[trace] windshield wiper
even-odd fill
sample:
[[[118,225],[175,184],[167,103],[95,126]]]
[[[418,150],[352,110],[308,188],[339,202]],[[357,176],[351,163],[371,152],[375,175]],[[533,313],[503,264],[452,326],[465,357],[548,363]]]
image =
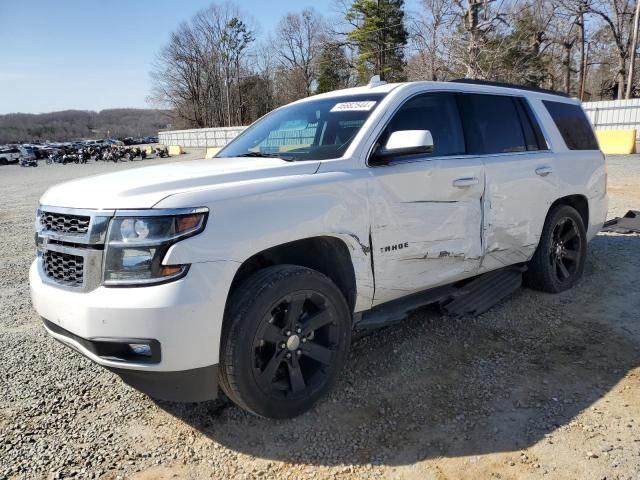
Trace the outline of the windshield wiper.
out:
[[[273,158],[278,158],[289,162],[296,161],[296,159],[292,157],[285,157],[280,154],[276,153],[253,152],[247,152],[247,153],[236,155],[238,157],[250,157]]]

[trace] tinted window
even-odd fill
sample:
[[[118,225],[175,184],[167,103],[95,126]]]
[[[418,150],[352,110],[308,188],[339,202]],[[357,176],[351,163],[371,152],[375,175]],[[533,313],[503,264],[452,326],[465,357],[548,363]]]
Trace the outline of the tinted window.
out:
[[[550,101],[542,101],[555,123],[567,146],[571,150],[598,150],[599,147],[587,116],[579,105],[574,104]]]
[[[519,98],[515,100],[515,104],[520,120],[520,122],[525,140],[526,148],[529,151],[539,150],[538,140],[535,134],[533,127],[532,120],[524,109],[523,103],[523,99]]]
[[[461,112],[467,143],[467,153],[472,154],[489,154],[527,151],[527,149],[523,131],[514,98],[506,96],[477,94],[462,94],[460,98]]]
[[[430,130],[434,143],[434,148],[432,154],[421,154],[421,156],[442,156],[460,154],[464,154],[465,146],[459,114],[454,94],[446,93],[428,93],[411,98],[399,109],[389,123],[379,142],[384,145],[389,135],[395,131],[408,130]]]
[[[528,119],[533,130],[533,132],[536,138],[538,149],[543,150],[548,150],[549,148],[543,134],[539,124],[527,100],[523,98],[519,98],[519,105],[524,109],[525,114]]]

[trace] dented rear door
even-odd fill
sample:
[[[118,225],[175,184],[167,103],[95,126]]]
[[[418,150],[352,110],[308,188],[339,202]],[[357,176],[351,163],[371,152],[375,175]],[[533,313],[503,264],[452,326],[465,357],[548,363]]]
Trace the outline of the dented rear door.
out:
[[[482,200],[485,180],[483,161],[478,157],[462,156],[436,157],[394,162],[388,165],[372,168],[369,189],[375,289],[374,304],[378,304],[425,289],[453,282],[477,274],[482,254],[481,232],[482,228]]]
[[[485,220],[484,230],[485,240],[485,253],[480,272],[490,271],[505,266],[528,261],[532,256],[538,244],[548,210],[557,196],[558,187],[557,178],[553,171],[555,166],[553,153],[547,151],[517,154],[488,156],[484,158],[486,175]]]
[[[481,154],[485,167],[484,225],[483,229],[484,257],[480,269],[481,273],[514,264],[528,261],[536,249],[550,204],[557,198],[558,187],[554,156],[550,150],[535,113],[527,98],[519,95],[504,95],[465,93],[458,97],[469,154]]]

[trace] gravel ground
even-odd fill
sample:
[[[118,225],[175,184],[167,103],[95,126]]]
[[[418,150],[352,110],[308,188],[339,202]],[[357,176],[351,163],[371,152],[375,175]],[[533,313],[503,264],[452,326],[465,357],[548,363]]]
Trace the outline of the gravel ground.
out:
[[[38,199],[48,185],[80,176],[140,166],[136,163],[0,168],[0,478],[251,478],[389,478],[393,479],[520,478],[640,479],[640,236],[599,235],[592,243],[583,281],[574,290],[555,296],[523,289],[478,318],[450,320],[427,308],[401,325],[378,331],[354,343],[346,368],[332,394],[306,414],[290,421],[270,421],[252,417],[235,407],[216,402],[187,405],[155,402],[124,385],[118,378],[46,336],[30,304],[26,272],[34,255],[32,223]],[[621,215],[631,208],[640,209],[640,156],[609,158],[611,216]],[[145,166],[173,160],[145,160]]]

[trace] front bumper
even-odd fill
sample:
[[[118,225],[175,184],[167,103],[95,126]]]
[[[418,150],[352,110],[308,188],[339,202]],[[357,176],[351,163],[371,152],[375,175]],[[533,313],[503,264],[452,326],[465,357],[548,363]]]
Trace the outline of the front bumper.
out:
[[[102,286],[88,292],[75,292],[59,288],[46,282],[37,259],[30,268],[30,282],[32,302],[38,314],[49,322],[45,327],[50,335],[97,363],[119,374],[124,381],[156,398],[179,401],[199,401],[214,398],[217,394],[217,365],[219,361],[219,344],[227,292],[237,266],[234,262],[212,262],[192,264],[187,276],[174,282],[155,286],[131,288],[108,288]],[[152,359],[123,358],[92,346],[92,342],[106,342],[135,343],[156,341],[159,354]]]
[[[166,372],[162,371],[144,371],[122,368],[106,367],[111,371],[119,375],[125,383],[153,398],[169,401],[182,402],[197,402],[216,399],[218,391],[218,364],[181,371]],[[93,355],[100,356],[100,344],[119,344],[133,339],[88,340],[73,334],[43,318],[44,327],[50,335],[62,343],[87,356],[89,352]],[[157,341],[156,350],[159,354],[161,346]],[[134,341],[141,341],[139,338]]]

